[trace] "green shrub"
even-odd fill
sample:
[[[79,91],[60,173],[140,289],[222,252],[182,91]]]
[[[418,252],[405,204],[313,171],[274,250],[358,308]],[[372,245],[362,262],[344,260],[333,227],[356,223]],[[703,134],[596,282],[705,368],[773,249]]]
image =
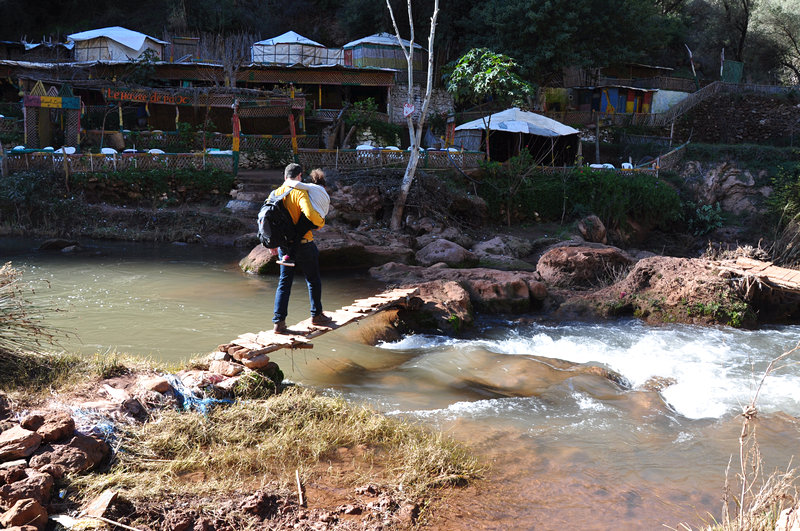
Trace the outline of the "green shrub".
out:
[[[703,236],[723,226],[724,224],[724,216],[720,204],[711,205],[707,204],[703,205],[697,205],[688,201],[686,205],[688,212],[687,219],[689,231],[695,236]]]
[[[773,214],[777,217],[781,217],[786,222],[796,217],[800,212],[800,163],[796,162],[789,164],[784,164],[779,168],[776,177],[772,179],[773,192],[768,199],[768,204]]]
[[[36,227],[60,233],[65,232],[64,220],[80,220],[82,216],[82,200],[68,193],[63,179],[51,173],[35,172],[25,172],[11,175],[0,180],[0,221],[12,224],[20,228],[27,227]]]
[[[489,205],[491,214],[497,221],[556,221],[580,217],[590,213],[596,214],[609,227],[623,227],[629,220],[646,221],[652,226],[664,228],[681,217],[681,202],[674,188],[652,175],[637,173],[622,173],[614,171],[597,171],[581,168],[555,173],[544,172],[528,167],[528,156],[510,158],[505,164],[488,163],[483,166],[483,176],[477,192]]]

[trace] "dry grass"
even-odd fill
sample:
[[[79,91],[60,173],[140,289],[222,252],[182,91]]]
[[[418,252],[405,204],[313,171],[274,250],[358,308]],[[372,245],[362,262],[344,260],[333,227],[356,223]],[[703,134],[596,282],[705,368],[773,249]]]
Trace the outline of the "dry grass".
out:
[[[52,346],[63,332],[47,326],[44,321],[46,314],[58,310],[33,303],[29,298],[35,291],[22,283],[20,271],[12,267],[10,263],[6,263],[0,269],[0,353],[9,354],[22,351],[33,352],[40,352],[46,347]]]
[[[365,407],[353,406],[342,399],[321,396],[308,389],[291,388],[278,395],[263,401],[238,402],[230,407],[217,408],[207,415],[165,411],[155,420],[124,434],[115,462],[108,473],[81,478],[76,485],[91,494],[107,488],[122,488],[130,498],[158,498],[175,493],[222,493],[236,491],[244,486],[277,481],[284,485],[292,485],[296,468],[307,478],[320,473],[320,463],[336,460],[337,450],[343,447],[353,449],[366,447],[366,451],[346,464],[349,472],[338,479],[345,484],[358,482],[369,472],[371,478],[413,497],[442,486],[465,483],[481,476],[485,468],[461,444],[413,425],[381,415]],[[201,482],[181,480],[199,476],[203,478]]]

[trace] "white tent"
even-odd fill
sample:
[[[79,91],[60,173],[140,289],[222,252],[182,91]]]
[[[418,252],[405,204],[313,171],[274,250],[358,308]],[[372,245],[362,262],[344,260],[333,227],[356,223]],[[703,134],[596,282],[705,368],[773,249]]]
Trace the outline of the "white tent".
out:
[[[385,68],[389,68],[397,70],[405,70],[407,66],[407,61],[400,43],[407,49],[411,42],[404,39],[399,40],[396,35],[384,32],[371,35],[348,43],[343,46],[346,66]],[[422,71],[426,69],[426,60],[423,56],[424,48],[415,42],[413,58],[413,70]]]
[[[126,61],[137,58],[147,50],[152,50],[160,60],[163,56],[163,47],[168,43],[139,32],[133,31],[119,26],[115,26],[76,33],[67,36],[68,42],[74,43],[75,61]]]
[[[254,63],[276,64],[288,66],[298,64],[309,66],[318,65],[343,64],[343,49],[330,49],[293,31],[289,31],[281,35],[254,43],[251,47],[251,58]]]
[[[511,108],[488,116],[471,121],[456,127],[454,131],[477,130],[484,130],[488,128],[493,131],[500,131],[512,133],[522,133],[548,137],[554,137],[565,136],[579,133],[579,131],[557,121],[535,113],[523,111],[518,108]]]
[[[535,113],[523,111],[518,108],[512,108],[456,126],[454,144],[470,150],[480,150],[484,134],[489,129],[492,133],[490,145],[492,160],[505,160],[526,148],[539,161],[554,164],[572,164],[577,151],[579,131],[557,121]],[[494,132],[501,133],[498,137]]]

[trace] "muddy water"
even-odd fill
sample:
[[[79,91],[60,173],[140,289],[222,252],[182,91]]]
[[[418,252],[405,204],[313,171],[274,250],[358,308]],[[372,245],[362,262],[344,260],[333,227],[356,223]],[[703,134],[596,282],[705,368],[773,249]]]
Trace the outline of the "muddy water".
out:
[[[290,379],[375,405],[383,411],[442,429],[471,444],[492,465],[486,483],[450,495],[441,529],[653,529],[687,522],[696,526],[719,517],[728,458],[738,450],[740,404],[748,401],[769,360],[800,342],[800,327],[790,326],[751,331],[683,326],[647,327],[633,320],[597,324],[545,323],[518,325],[506,320],[482,320],[472,339],[455,339],[418,335],[373,348],[360,339],[369,333],[369,323],[354,325],[316,339],[314,350],[278,354],[274,357]],[[25,278],[37,285],[37,296],[68,310],[55,316],[54,324],[75,330],[81,341],[72,340],[66,347],[86,353],[132,352],[174,362],[207,351],[243,332],[269,327],[275,278],[251,278],[237,270],[238,251],[192,247],[103,244],[79,255],[33,253],[34,242],[7,241],[0,243],[1,255],[25,271]],[[760,418],[758,433],[766,469],[785,468],[800,447],[797,417],[800,413],[800,365],[790,365],[769,378],[759,396]],[[382,288],[363,274],[324,275],[324,306],[331,310]],[[306,318],[308,306],[304,284],[297,282],[290,309],[290,320]],[[621,386],[584,367],[602,367],[622,375]],[[676,382],[660,392],[647,390],[653,376]]]

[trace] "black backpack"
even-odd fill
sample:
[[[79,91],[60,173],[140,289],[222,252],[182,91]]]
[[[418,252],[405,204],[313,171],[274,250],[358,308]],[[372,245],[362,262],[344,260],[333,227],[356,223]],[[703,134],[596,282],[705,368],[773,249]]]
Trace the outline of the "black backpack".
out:
[[[287,247],[293,243],[295,238],[295,226],[288,211],[283,203],[283,199],[291,192],[291,188],[284,193],[279,195],[271,193],[265,201],[258,214],[258,236],[263,246],[268,248]]]

